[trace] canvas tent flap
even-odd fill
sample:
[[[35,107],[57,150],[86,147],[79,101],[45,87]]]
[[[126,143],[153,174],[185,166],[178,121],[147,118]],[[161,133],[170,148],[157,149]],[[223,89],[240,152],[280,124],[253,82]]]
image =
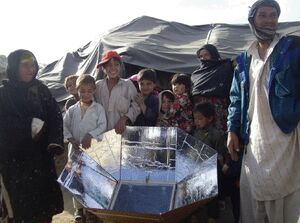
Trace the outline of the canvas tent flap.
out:
[[[80,74],[84,73],[97,77],[98,73],[96,66],[102,55],[106,50],[113,49],[117,51],[122,57],[124,63],[141,67],[146,67],[169,73],[185,73],[190,74],[198,67],[198,61],[196,57],[196,52],[198,48],[204,44],[209,43],[214,44],[218,49],[223,58],[232,58],[247,48],[254,37],[251,33],[248,24],[238,25],[218,24],[214,24],[195,26],[190,26],[175,22],[169,22],[150,17],[144,16],[136,19],[128,23],[110,30],[107,34],[103,35],[98,39],[90,42],[88,44],[74,52],[68,53],[60,59],[48,65],[39,72],[38,78],[46,83],[58,101],[65,99],[68,96],[64,90],[63,83],[66,76],[73,74]],[[300,36],[300,21],[294,22],[281,23],[279,26],[279,32]],[[134,73],[127,73],[128,77]]]

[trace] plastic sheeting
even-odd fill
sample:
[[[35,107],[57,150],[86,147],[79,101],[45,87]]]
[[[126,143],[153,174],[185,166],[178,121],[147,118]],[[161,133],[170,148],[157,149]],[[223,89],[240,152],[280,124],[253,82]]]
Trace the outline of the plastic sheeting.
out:
[[[169,22],[149,17],[143,16],[112,30],[108,33],[89,43],[76,51],[67,53],[64,57],[48,65],[39,72],[38,78],[46,83],[58,101],[64,100],[68,96],[65,91],[63,85],[65,77],[74,74],[89,74],[97,78],[98,74],[96,67],[97,62],[101,59],[103,52],[110,49],[115,49],[121,56],[127,68],[130,65],[152,68],[162,72],[175,73],[185,73],[190,74],[198,67],[198,61],[196,57],[196,52],[198,48],[204,44],[209,43],[214,44],[218,49],[223,58],[232,58],[247,48],[254,38],[247,24],[240,25],[214,24],[195,26],[190,26],[175,22]],[[287,34],[300,35],[300,22],[288,22],[279,24],[279,31]],[[126,77],[133,75],[132,71],[127,69]]]

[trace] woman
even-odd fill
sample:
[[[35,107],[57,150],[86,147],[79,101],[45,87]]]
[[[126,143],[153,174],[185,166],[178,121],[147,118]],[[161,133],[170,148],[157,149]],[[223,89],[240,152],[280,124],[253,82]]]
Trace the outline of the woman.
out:
[[[35,57],[30,51],[24,50],[17,50],[8,55],[8,65],[7,69],[8,81],[3,82],[3,86],[0,87],[0,170],[2,178],[2,189],[10,218],[13,218],[14,222],[26,222],[51,223],[52,216],[63,211],[63,202],[61,190],[56,180],[57,177],[54,162],[53,156],[63,152],[63,127],[61,113],[57,104],[47,87],[35,78],[38,71],[38,65]]]
[[[191,77],[192,85],[192,89],[191,94],[194,105],[204,102],[208,102],[215,105],[216,113],[216,121],[215,125],[218,130],[226,131],[226,126],[227,110],[229,103],[229,92],[232,80],[233,73],[233,69],[232,62],[228,59],[221,59],[218,51],[215,46],[210,44],[206,44],[197,51],[197,55],[200,60],[200,65],[198,69],[194,71]]]

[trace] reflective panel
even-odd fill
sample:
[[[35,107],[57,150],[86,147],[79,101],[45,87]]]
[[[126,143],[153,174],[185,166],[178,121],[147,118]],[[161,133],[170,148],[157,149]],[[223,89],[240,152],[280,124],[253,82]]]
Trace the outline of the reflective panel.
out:
[[[146,184],[148,185],[130,184],[121,184],[116,199],[115,203],[113,207],[113,210],[119,211],[148,213],[151,214],[158,214],[166,212],[170,210],[172,202],[174,185],[154,185]]]
[[[103,138],[102,141],[97,142],[96,140],[92,140],[92,144],[90,149],[84,151],[86,152],[101,166],[116,179],[120,179],[120,169],[121,161],[120,157],[121,145],[121,135],[115,133],[115,130],[111,130],[103,134]]]
[[[178,208],[192,203],[200,200],[212,197],[217,195],[218,190],[217,177],[217,155],[216,151],[200,141],[196,139],[192,136],[186,133],[181,130],[178,130],[178,146],[176,152],[176,182],[178,182],[175,197],[174,208]]]
[[[176,182],[178,182],[185,178],[189,175],[193,174],[195,171],[199,171],[200,165],[203,162],[207,160],[211,157],[216,154],[216,151],[200,141],[196,139],[192,136],[179,129],[178,130],[178,137],[180,140],[178,141],[176,153]],[[216,164],[215,162],[215,166],[216,168]]]
[[[140,213],[149,214],[158,214],[165,213],[203,199],[210,198],[217,195],[218,188],[217,183],[217,152],[208,146],[181,130],[173,127],[126,127],[125,133],[121,136],[116,134],[114,130],[105,133],[102,141],[97,143],[93,143],[92,147],[84,152],[77,151],[72,157],[72,168],[64,170],[59,179],[60,183],[70,191],[85,207],[90,208],[105,209],[115,211]],[[93,158],[91,159],[87,154],[87,153]]]
[[[200,163],[199,165],[194,165],[195,169],[190,174],[177,184],[176,192],[175,195],[174,208],[178,208],[192,203],[197,201],[216,196],[218,193],[217,170],[216,164],[217,160],[217,154],[212,156],[212,157],[205,161]],[[186,159],[184,166],[190,166],[187,165],[188,161]]]
[[[144,127],[127,127],[122,139],[121,172],[121,180],[143,182],[156,182],[175,183],[175,167],[176,135],[176,128]]]
[[[84,152],[79,150],[73,152],[71,159],[71,165],[67,166],[63,171],[59,177],[58,182],[73,194],[73,195],[84,207],[102,209],[108,209],[112,198],[114,189],[117,185],[117,181],[111,176],[91,158]]]

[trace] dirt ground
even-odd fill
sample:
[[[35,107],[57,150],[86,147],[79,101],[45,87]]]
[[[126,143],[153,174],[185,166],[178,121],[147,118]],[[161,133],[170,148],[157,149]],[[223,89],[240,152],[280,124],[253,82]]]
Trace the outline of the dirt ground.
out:
[[[57,215],[53,217],[52,223],[74,223],[75,221],[73,217],[74,208],[73,207],[71,194],[66,191],[62,188],[63,195],[64,201],[64,211],[60,214]],[[61,156],[56,157],[56,164],[58,176],[60,174],[64,167],[67,161],[67,148],[64,153],[65,154],[59,155]]]

